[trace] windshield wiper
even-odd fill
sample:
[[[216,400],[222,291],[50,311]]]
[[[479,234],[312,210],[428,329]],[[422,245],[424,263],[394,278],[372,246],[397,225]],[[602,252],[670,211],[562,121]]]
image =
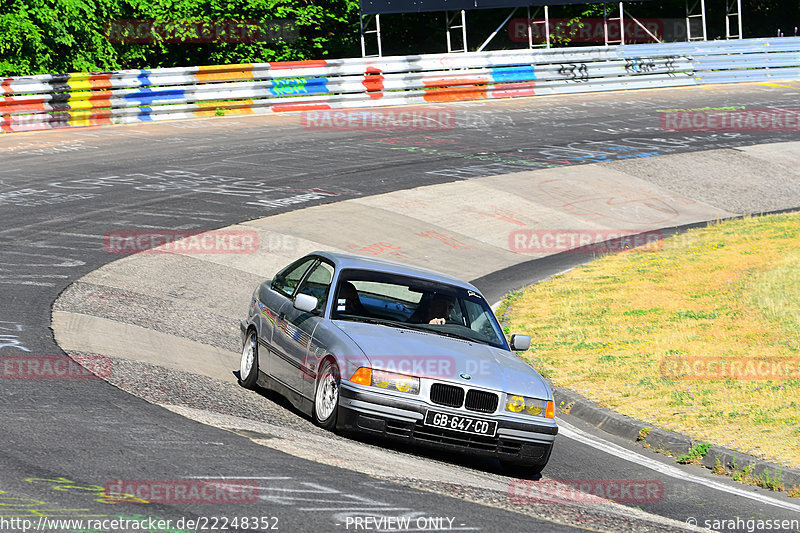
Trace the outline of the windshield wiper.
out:
[[[426,328],[427,331],[430,331],[441,335],[455,338],[472,342],[481,343],[481,342],[471,337],[465,336],[466,335],[461,335],[447,331],[435,330]]]
[[[351,321],[381,325],[389,327],[398,327],[404,329],[416,329],[405,323],[391,320],[353,315],[349,315],[345,317],[340,317],[334,320],[340,320]]]
[[[404,322],[387,319],[378,319],[369,317],[350,315],[346,317],[337,318],[337,320],[343,320],[367,323],[410,330],[432,332],[433,330],[426,328],[427,324],[411,324]],[[460,338],[462,338],[456,335],[452,335]]]
[[[385,325],[384,321],[377,319],[362,316],[354,315],[347,315],[345,316],[341,316],[334,319],[335,320],[339,320],[359,322],[368,323],[372,324]]]
[[[462,335],[450,331],[440,330],[442,329],[428,327],[428,324],[417,324],[418,327],[412,328],[411,329],[428,332],[440,335],[483,344],[487,343],[468,336]]]

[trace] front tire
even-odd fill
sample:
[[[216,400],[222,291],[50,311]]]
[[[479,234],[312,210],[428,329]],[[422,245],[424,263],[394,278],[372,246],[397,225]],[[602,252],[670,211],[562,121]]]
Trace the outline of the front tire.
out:
[[[247,339],[243,346],[240,364],[239,384],[245,388],[252,390],[256,388],[256,384],[258,375],[258,342],[256,332],[251,330],[248,334]]]
[[[338,413],[340,382],[340,374],[337,365],[329,359],[324,361],[319,371],[314,400],[314,408],[313,413],[314,421],[321,427],[325,429],[331,430],[335,427]]]

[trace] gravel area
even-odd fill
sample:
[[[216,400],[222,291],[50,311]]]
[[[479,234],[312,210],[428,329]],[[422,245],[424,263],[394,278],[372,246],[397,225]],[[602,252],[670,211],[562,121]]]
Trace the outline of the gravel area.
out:
[[[112,357],[112,372],[107,381],[123,390],[140,397],[152,403],[175,405],[211,411],[221,414],[234,416],[320,434],[333,435],[316,426],[304,415],[296,410],[282,397],[269,391],[257,392],[245,389],[233,380],[227,381],[132,360]]]

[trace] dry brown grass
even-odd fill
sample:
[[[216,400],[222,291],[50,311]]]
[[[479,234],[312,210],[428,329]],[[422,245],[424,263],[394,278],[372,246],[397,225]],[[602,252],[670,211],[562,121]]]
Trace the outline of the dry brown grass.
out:
[[[800,214],[790,214],[727,222],[672,238],[660,245],[604,257],[510,297],[506,316],[510,331],[528,332],[532,337],[532,349],[524,355],[557,385],[569,388],[601,404],[651,424],[800,468],[800,326]],[[676,373],[665,370],[665,362],[683,362],[697,358],[726,362],[790,361],[790,375],[760,375],[758,379],[720,379],[718,374]]]

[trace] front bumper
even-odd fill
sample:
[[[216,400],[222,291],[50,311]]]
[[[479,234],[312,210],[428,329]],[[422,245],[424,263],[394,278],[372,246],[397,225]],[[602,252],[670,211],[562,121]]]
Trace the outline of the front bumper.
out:
[[[554,421],[549,423],[541,419],[526,422],[496,414],[489,414],[453,409],[424,402],[414,398],[407,399],[369,391],[343,381],[340,390],[340,403],[337,425],[340,430],[369,434],[393,440],[412,442],[422,446],[499,459],[505,462],[529,465],[544,465],[548,461],[558,428]],[[499,422],[497,434],[491,437],[460,432],[424,425],[423,421],[427,409]]]

